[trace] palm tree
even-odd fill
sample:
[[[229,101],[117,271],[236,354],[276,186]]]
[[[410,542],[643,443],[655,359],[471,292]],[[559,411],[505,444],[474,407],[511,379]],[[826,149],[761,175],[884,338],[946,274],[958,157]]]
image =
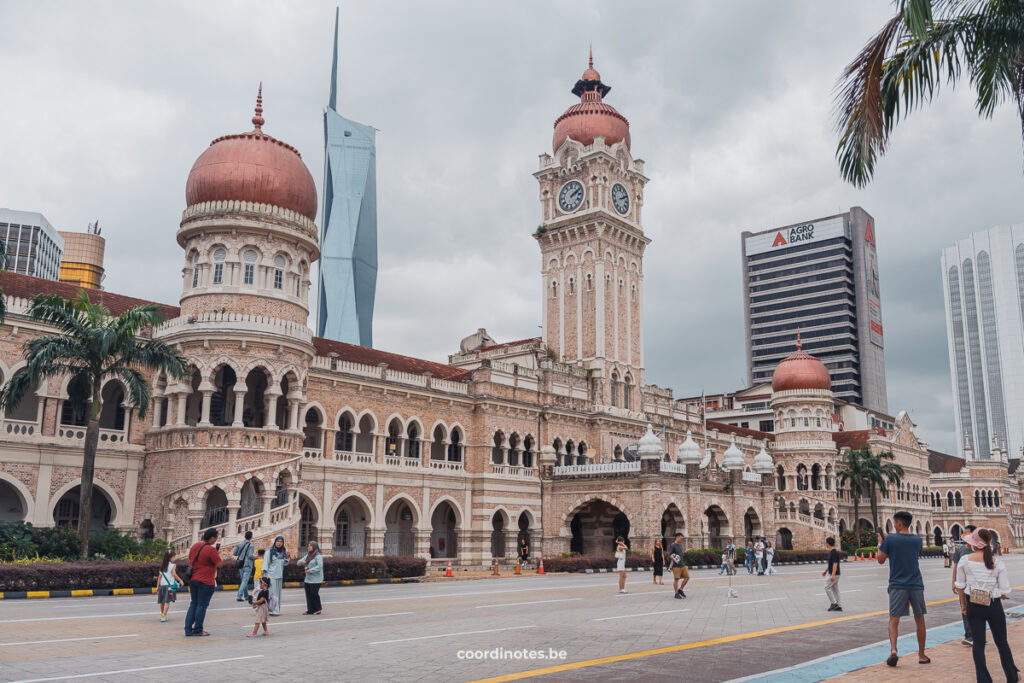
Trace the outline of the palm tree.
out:
[[[23,350],[27,365],[0,390],[0,406],[10,413],[32,389],[45,379],[67,376],[87,389],[90,395],[80,490],[79,529],[82,557],[88,557],[88,537],[93,488],[94,466],[99,433],[99,417],[101,406],[101,390],[105,379],[115,377],[123,382],[142,419],[146,413],[151,391],[141,370],[162,371],[176,378],[184,376],[185,361],[173,348],[159,340],[138,340],[139,333],[160,323],[163,319],[156,304],[133,307],[114,318],[103,304],[93,304],[84,290],[80,290],[74,301],[55,295],[38,295],[32,299],[27,313],[30,319],[57,327],[58,334],[37,337],[26,342]]]
[[[865,464],[865,452],[870,456],[870,450],[865,446],[860,449],[847,451],[844,469],[838,475],[840,485],[849,489],[852,498],[854,511],[854,521],[852,527],[859,546],[860,541],[859,530],[859,511],[860,499],[868,488],[869,482],[869,476]]]
[[[1024,128],[1024,0],[894,0],[898,11],[867,44],[845,69],[836,86],[834,118],[840,138],[836,154],[843,178],[861,188],[872,179],[876,159],[884,153],[894,126],[916,108],[931,101],[936,96],[944,82],[952,87],[966,75],[975,92],[975,106],[980,116],[990,118],[996,107],[1010,99],[1015,103]]]
[[[861,450],[867,452],[862,456],[868,477],[869,495],[873,526],[877,532],[878,528],[877,491],[883,495],[888,495],[888,485],[898,486],[902,480],[904,473],[903,468],[894,462],[887,462],[895,460],[895,456],[890,452],[883,452],[876,454],[872,454],[869,447],[865,445]]]

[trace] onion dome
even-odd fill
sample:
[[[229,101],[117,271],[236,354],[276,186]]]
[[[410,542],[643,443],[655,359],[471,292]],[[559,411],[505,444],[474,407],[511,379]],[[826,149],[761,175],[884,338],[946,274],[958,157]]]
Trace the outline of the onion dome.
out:
[[[641,459],[650,458],[661,459],[663,451],[661,440],[655,435],[651,424],[648,424],[645,435],[639,440],[638,454]]]
[[[262,132],[262,87],[260,86],[253,122],[255,128],[249,132],[223,136],[215,139],[193,164],[186,185],[186,206],[210,201],[233,200],[266,204],[294,211],[311,220],[316,220],[317,194],[312,176],[295,148]]]
[[[773,374],[772,381],[772,389],[776,392],[795,390],[831,390],[831,380],[827,369],[820,360],[801,350],[802,346],[798,331],[797,342],[797,350],[779,362]]]
[[[691,431],[687,430],[686,438],[677,450],[677,461],[682,464],[689,465],[696,465],[700,463],[700,447],[693,441]]]
[[[745,463],[743,452],[736,446],[735,437],[733,437],[729,448],[725,451],[722,463],[722,467],[727,470],[742,469]]]
[[[774,465],[773,460],[766,450],[763,443],[760,450],[753,460],[753,468],[756,473],[761,474],[768,474],[772,472]]]
[[[571,106],[554,122],[553,151],[557,151],[568,137],[586,146],[593,144],[595,137],[603,136],[607,145],[624,141],[628,149],[630,145],[629,121],[613,107],[601,101],[611,88],[601,82],[599,73],[593,68],[593,60],[591,51],[588,67],[576,83],[571,92],[580,97],[581,102]]]

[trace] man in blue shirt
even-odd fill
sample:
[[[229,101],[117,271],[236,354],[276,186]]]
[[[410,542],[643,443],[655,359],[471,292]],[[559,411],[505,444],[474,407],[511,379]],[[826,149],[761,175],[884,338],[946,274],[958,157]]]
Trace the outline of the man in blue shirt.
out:
[[[928,664],[931,660],[925,655],[926,631],[924,616],[926,612],[923,581],[918,562],[922,547],[921,537],[907,533],[913,517],[908,511],[898,511],[892,516],[896,533],[886,535],[879,531],[878,536],[879,551],[877,557],[879,564],[883,564],[889,559],[889,633],[891,653],[886,663],[893,668],[898,663],[897,643],[900,617],[909,615],[909,609],[913,609],[919,648],[919,663]]]

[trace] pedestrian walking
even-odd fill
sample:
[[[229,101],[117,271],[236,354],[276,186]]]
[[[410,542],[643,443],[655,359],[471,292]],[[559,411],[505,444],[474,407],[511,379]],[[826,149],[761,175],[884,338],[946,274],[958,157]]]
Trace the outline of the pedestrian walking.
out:
[[[943,543],[942,548],[944,560],[944,568],[949,568],[951,564],[951,539],[948,539]]]
[[[269,616],[280,616],[281,596],[283,585],[285,568],[288,562],[289,558],[284,542],[283,536],[277,536],[265,555],[261,574],[270,580]]]
[[[521,561],[523,565],[527,564],[529,560],[529,547],[528,542],[526,538],[522,538],[520,541],[520,545],[519,552]]]
[[[616,540],[616,548],[615,557],[617,562],[616,566],[616,570],[619,574],[619,593],[624,594],[628,592],[625,590],[626,572],[626,563],[627,547],[623,537],[619,536]]]
[[[191,572],[189,587],[191,600],[186,614],[184,631],[186,636],[210,636],[204,629],[204,621],[208,606],[215,590],[217,568],[223,563],[219,551],[219,544],[215,544],[219,533],[212,527],[204,532],[202,541],[193,544],[189,551],[188,561]]]
[[[324,580],[323,565],[323,558],[317,542],[310,542],[307,546],[307,554],[298,562],[299,566],[305,568],[304,586],[307,608],[303,615],[317,615],[321,614],[322,607],[319,595],[320,588]]]
[[[754,546],[754,555],[757,572],[759,576],[764,574],[763,561],[763,556],[765,547],[763,538],[758,538]]]
[[[255,621],[253,631],[246,636],[253,637],[257,635],[260,626],[262,625],[263,629],[263,636],[269,635],[268,628],[269,604],[270,590],[270,580],[263,576],[254,587],[254,594],[251,599],[251,603],[255,613]]]
[[[247,601],[249,597],[248,585],[254,571],[255,555],[255,550],[252,541],[253,531],[245,531],[244,541],[236,546],[233,552],[240,577],[238,590],[236,594],[236,601]]]
[[[830,600],[830,606],[827,611],[842,611],[839,588],[840,568],[840,555],[835,546],[836,542],[834,537],[828,537],[825,542],[828,553],[828,563],[827,568],[821,575],[827,577],[824,586],[826,595]]]
[[[727,572],[730,576],[736,574],[735,563],[737,549],[735,544],[730,540],[727,544],[724,551],[727,557]]]
[[[765,558],[766,556],[766,575],[774,575],[778,572],[773,568],[773,563],[775,551],[771,543],[771,542],[766,541]]]
[[[176,553],[172,550],[168,550],[164,555],[161,563],[157,586],[158,603],[161,610],[160,622],[168,622],[167,614],[171,603],[176,601],[176,593],[183,583],[177,573],[175,562]]]
[[[959,592],[956,587],[957,575],[957,567],[961,559],[974,551],[973,547],[968,545],[965,539],[969,537],[973,540],[977,540],[974,534],[978,527],[969,524],[964,526],[967,533],[955,541],[951,537],[950,541],[951,549],[951,566],[953,567],[952,578],[952,590],[954,595],[959,596]],[[970,623],[965,614],[963,614],[962,618],[964,629],[964,637],[960,642],[967,647],[973,647],[973,635]]]
[[[752,541],[748,541],[746,545],[744,561],[745,561],[745,566],[748,572],[748,575],[753,575],[754,571],[754,546]]]
[[[974,635],[973,653],[977,682],[982,683],[992,683],[993,679],[987,670],[985,652],[987,624],[998,651],[1002,667],[1008,683],[1020,681],[1020,674],[1016,667],[1007,641],[1006,618],[1001,599],[1010,595],[1010,586],[1006,566],[1002,560],[993,557],[993,541],[991,532],[986,529],[977,529],[971,533],[966,543],[975,549],[959,561],[955,585],[958,591],[962,613],[971,625],[971,630]]]
[[[685,563],[685,552],[683,548],[683,533],[677,533],[673,542],[669,547],[668,551],[673,573],[673,579],[674,597],[678,599],[686,598],[684,589],[689,580],[689,574],[688,569]]]
[[[653,583],[657,585],[664,585],[663,575],[665,562],[661,539],[656,539],[653,545],[651,557],[653,568]]]
[[[257,551],[257,556],[254,562],[254,571],[253,578],[254,586],[256,586],[262,577],[262,568],[265,557],[265,549],[262,548]]]
[[[908,511],[898,511],[892,517],[896,532],[887,535],[878,530],[878,549],[877,560],[880,565],[889,560],[889,633],[891,653],[885,663],[894,668],[899,660],[897,645],[900,618],[908,615],[913,608],[918,644],[918,660],[920,664],[928,664],[932,662],[925,653],[926,637],[925,617],[926,611],[923,580],[919,566],[919,558],[922,547],[921,537],[907,533],[913,518]]]

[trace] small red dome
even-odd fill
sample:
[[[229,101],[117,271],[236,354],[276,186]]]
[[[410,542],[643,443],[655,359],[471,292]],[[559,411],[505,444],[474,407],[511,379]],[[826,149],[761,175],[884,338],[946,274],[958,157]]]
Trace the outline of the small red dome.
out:
[[[260,94],[257,101],[256,116],[252,117],[255,128],[252,132],[224,136],[215,139],[193,164],[186,185],[186,205],[190,206],[207,201],[234,200],[262,203],[292,210],[312,220],[316,219],[317,195],[313,178],[295,148],[262,132],[262,103]]]
[[[801,350],[801,345],[798,337],[797,350],[781,361],[775,369],[772,379],[772,389],[776,392],[792,390],[831,390],[831,380],[827,368],[820,360]]]
[[[571,106],[554,122],[553,151],[557,151],[568,137],[584,145],[591,145],[596,137],[603,136],[607,145],[624,141],[628,149],[631,143],[628,120],[613,107],[601,101],[611,88],[601,82],[599,73],[593,68],[592,54],[588,66],[571,91],[582,99],[579,103]]]

